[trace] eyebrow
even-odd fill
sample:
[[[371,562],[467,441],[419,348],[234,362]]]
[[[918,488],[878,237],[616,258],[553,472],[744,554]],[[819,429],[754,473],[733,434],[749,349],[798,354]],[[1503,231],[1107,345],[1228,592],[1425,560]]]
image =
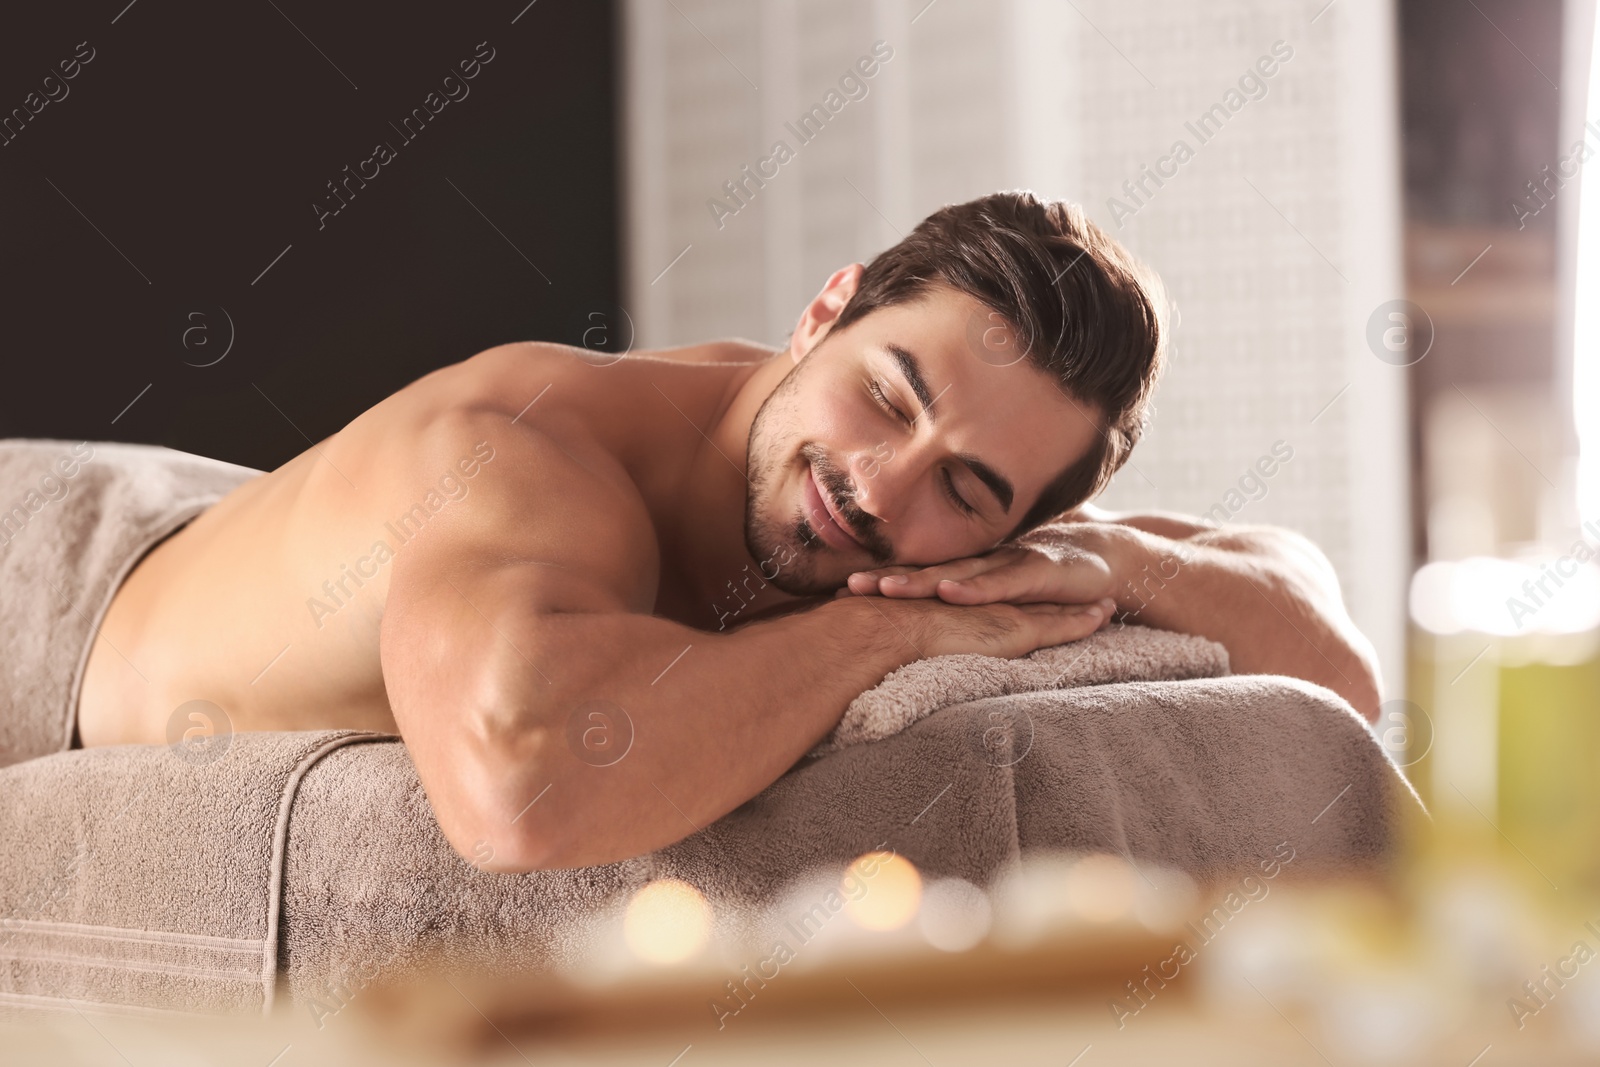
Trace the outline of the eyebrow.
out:
[[[938,398],[934,396],[928,386],[919,361],[909,350],[893,342],[886,342],[882,347],[894,360],[901,372],[907,385],[916,397],[930,424],[937,421],[931,407]],[[1009,514],[1015,495],[1014,487],[1011,481],[973,453],[956,453],[955,458],[961,461],[994,495],[1005,513]]]

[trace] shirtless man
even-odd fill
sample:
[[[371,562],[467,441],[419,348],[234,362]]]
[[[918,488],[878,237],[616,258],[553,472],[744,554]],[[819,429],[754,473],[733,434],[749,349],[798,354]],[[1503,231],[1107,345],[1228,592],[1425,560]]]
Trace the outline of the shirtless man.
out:
[[[1279,529],[1213,526],[1168,515],[1115,516],[1087,507],[1138,439],[1166,340],[1159,282],[1071,205],[1009,192],[942,209],[870,265],[840,268],[804,310],[786,350],[726,340],[600,361],[589,351],[539,343],[504,344],[420,378],[276,470],[245,483],[148,553],[115,596],[85,671],[77,720],[83,745],[163,742],[172,709],[197,698],[220,705],[237,731],[357,727],[402,735],[445,837],[461,855],[495,870],[523,871],[609,863],[669,845],[755,796],[828,734],[852,699],[913,659],[965,651],[1009,658],[1083,637],[1121,616],[1222,642],[1236,673],[1278,672],[1325,685],[1373,720],[1380,700],[1373,650],[1347,617],[1328,561],[1304,539]],[[613,728],[628,731],[626,756],[602,767],[578,745],[594,707],[610,708]]]

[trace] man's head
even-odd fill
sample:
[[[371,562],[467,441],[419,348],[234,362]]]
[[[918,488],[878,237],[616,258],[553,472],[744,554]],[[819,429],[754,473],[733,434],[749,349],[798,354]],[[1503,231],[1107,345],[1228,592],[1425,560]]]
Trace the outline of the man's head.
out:
[[[1166,308],[1159,280],[1071,203],[1040,200],[1028,192],[1004,192],[940,209],[865,267],[857,263],[837,271],[803,313],[789,345],[793,368],[766,399],[752,423],[748,448],[747,548],[779,571],[772,583],[795,596],[839,587],[852,571],[897,563],[930,564],[987,551],[1087,501],[1104,488],[1142,434],[1166,343]]]

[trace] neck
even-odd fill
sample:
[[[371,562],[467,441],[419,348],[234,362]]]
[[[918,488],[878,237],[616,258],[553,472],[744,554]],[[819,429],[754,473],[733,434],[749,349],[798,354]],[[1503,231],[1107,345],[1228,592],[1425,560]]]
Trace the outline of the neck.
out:
[[[733,374],[715,376],[718,386],[699,393],[684,388],[682,396],[673,388],[674,378],[658,376],[653,385],[670,401],[664,425],[676,427],[669,441],[645,441],[645,463],[666,467],[644,493],[655,524],[662,557],[657,613],[686,624],[715,631],[748,621],[755,614],[794,600],[762,579],[759,563],[749,552],[743,538],[748,487],[746,463],[749,433],[759,407],[793,365],[785,350],[761,359],[762,350],[752,350],[750,357],[761,361],[729,367]]]

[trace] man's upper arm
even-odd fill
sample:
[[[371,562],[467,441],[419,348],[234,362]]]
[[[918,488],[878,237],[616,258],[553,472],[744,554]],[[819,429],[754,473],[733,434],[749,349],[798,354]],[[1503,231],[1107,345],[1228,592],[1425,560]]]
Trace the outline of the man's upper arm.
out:
[[[1215,526],[1201,519],[1172,512],[1113,512],[1090,503],[1086,503],[1062,516],[1062,521],[1113,523],[1176,540],[1184,540],[1206,531],[1215,530]]]
[[[470,828],[502,803],[494,782],[483,781],[474,746],[504,732],[491,728],[499,717],[512,722],[536,710],[517,703],[517,694],[535,693],[561,665],[544,663],[526,638],[528,620],[549,612],[649,612],[654,587],[655,547],[646,510],[619,470],[584,452],[587,466],[553,438],[496,412],[445,415],[418,434],[410,464],[421,484],[475,450],[492,449],[493,458],[482,465],[467,494],[395,554],[381,631],[380,656],[390,706],[442,829],[459,851]],[[527,687],[504,686],[507,676],[527,681]]]
[[[1190,541],[1227,550],[1265,552],[1282,564],[1293,567],[1301,578],[1338,604],[1339,600],[1338,577],[1331,564],[1315,543],[1296,531],[1284,527],[1237,524],[1218,526],[1204,519],[1173,512],[1112,512],[1092,504],[1085,504],[1063,516],[1063,521],[1113,523],[1174,540]]]

